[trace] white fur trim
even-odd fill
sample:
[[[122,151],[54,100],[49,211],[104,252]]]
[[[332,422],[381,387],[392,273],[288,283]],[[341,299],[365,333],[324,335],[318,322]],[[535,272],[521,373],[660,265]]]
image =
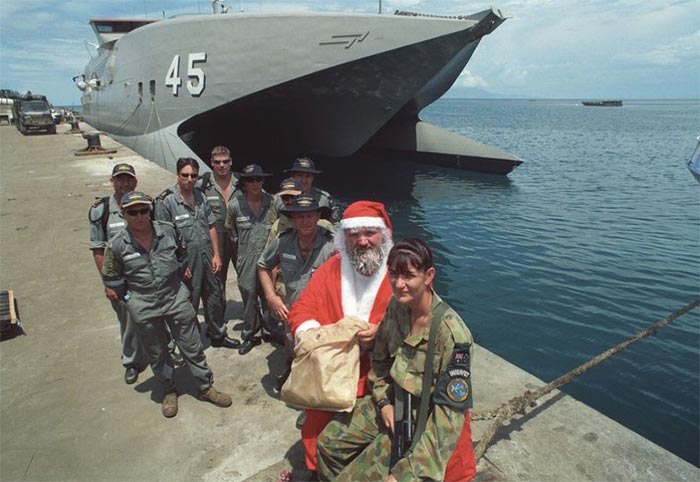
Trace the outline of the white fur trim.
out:
[[[341,229],[348,229],[365,227],[370,228],[374,227],[386,229],[387,227],[382,218],[380,217],[371,217],[354,217],[341,220],[340,225]]]

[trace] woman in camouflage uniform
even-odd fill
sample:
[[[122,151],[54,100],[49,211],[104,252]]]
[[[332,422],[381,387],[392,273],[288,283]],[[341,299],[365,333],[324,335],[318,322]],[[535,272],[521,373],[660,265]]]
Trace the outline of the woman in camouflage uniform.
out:
[[[470,366],[472,336],[462,320],[432,289],[435,271],[430,250],[420,239],[408,239],[395,244],[388,256],[389,279],[393,294],[377,334],[369,378],[373,394],[360,400],[351,414],[342,414],[327,426],[318,441],[319,480],[352,481],[394,481],[427,480],[466,481],[472,479],[476,473],[468,411],[472,405]],[[394,421],[394,394],[396,385],[414,399],[412,419],[416,427],[428,349],[429,334],[432,323],[438,323],[433,360],[429,408],[424,430],[421,434],[413,433],[414,441],[410,448],[390,467]]]

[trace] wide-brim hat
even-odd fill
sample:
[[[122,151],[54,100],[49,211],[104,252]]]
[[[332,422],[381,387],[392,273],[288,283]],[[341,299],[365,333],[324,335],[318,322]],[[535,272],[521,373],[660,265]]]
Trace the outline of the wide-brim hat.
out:
[[[316,211],[323,215],[326,211],[330,211],[329,207],[320,206],[313,196],[306,194],[302,194],[295,197],[291,205],[289,206],[284,206],[280,211],[283,215],[289,216],[294,213],[311,212]]]
[[[268,177],[272,176],[272,174],[264,172],[261,166],[254,164],[246,165],[238,176],[241,179],[257,177]]]
[[[308,158],[304,157],[295,159],[292,168],[288,169],[283,172],[287,173],[300,172],[314,174],[321,174],[322,171],[315,169],[315,165],[313,161]]]
[[[145,204],[151,206],[153,202],[152,198],[146,194],[139,192],[132,191],[124,194],[121,199],[121,207],[125,209],[132,206],[140,204]]]

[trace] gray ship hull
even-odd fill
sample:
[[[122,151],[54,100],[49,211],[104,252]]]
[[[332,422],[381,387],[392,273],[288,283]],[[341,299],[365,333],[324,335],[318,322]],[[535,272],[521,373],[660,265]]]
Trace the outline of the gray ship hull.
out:
[[[448,143],[446,153],[435,147],[434,136],[443,140],[457,136],[419,121],[418,112],[444,94],[463,70],[480,41],[503,21],[503,17],[492,10],[461,19],[431,18],[413,16],[316,14],[267,16],[204,15],[183,17],[151,23],[104,43],[86,69],[83,108],[86,121],[152,161],[172,170],[177,157],[190,156],[206,160],[213,145],[226,144],[241,162],[288,163],[291,157],[304,155],[346,159],[361,151],[378,150],[424,162],[435,162],[505,175],[522,161],[512,155],[471,141]],[[396,133],[388,140],[386,132]]]

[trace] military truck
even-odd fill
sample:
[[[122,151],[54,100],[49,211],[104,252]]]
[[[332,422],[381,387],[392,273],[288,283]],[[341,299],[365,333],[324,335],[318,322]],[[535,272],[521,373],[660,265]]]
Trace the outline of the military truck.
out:
[[[20,101],[18,106],[15,100],[16,112],[16,124],[21,133],[25,135],[30,131],[34,131],[43,130],[51,134],[56,134],[56,125],[51,113],[51,109],[49,104],[45,98],[38,98],[34,97],[24,98]]]

